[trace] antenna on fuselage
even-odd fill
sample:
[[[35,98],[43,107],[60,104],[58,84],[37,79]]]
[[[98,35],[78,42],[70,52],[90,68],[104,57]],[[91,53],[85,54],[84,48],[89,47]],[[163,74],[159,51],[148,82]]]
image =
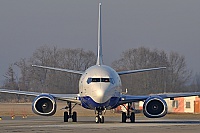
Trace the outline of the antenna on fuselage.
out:
[[[96,65],[102,65],[103,63],[102,47],[102,39],[101,24],[101,3],[99,3],[99,10],[98,25],[98,47],[97,51],[98,49],[97,54],[97,61]]]

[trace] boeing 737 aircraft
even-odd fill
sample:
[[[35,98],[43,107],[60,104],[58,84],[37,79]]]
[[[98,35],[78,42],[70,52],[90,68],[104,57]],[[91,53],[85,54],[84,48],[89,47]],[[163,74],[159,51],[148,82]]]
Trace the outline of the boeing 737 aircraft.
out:
[[[77,121],[77,113],[72,111],[73,107],[78,104],[84,108],[94,110],[96,115],[96,123],[104,123],[104,118],[103,113],[107,110],[113,109],[120,105],[128,103],[128,107],[127,112],[122,112],[122,122],[125,123],[129,118],[131,123],[135,122],[135,114],[130,108],[131,103],[140,101],[144,101],[143,110],[144,115],[149,118],[157,118],[165,116],[167,113],[167,105],[164,99],[166,98],[170,98],[191,96],[195,96],[200,95],[200,92],[199,92],[168,94],[147,95],[141,96],[127,95],[122,93],[122,85],[120,75],[127,74],[149,71],[156,70],[165,69],[166,67],[153,68],[137,70],[133,70],[117,72],[109,66],[103,65],[102,47],[101,24],[101,3],[99,3],[98,29],[98,47],[97,60],[96,65],[93,66],[84,71],[79,71],[57,68],[50,67],[37,65],[32,65],[35,67],[54,70],[67,72],[81,75],[79,83],[79,94],[54,94],[34,92],[22,91],[4,89],[0,89],[0,92],[18,94],[33,96],[36,96],[32,104],[32,108],[33,112],[39,115],[46,116],[53,116],[56,112],[56,101],[59,100],[66,101],[68,106],[64,108],[69,110],[64,113],[64,122],[68,122],[68,118],[72,118],[73,123]]]

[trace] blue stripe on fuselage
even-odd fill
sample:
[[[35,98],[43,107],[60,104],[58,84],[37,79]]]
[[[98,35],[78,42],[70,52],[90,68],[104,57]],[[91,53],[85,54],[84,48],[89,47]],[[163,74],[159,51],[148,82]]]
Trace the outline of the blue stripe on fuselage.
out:
[[[121,98],[117,97],[112,97],[107,101],[104,103],[96,103],[91,97],[87,96],[83,97],[80,97],[81,102],[83,107],[89,109],[112,109],[117,107],[118,105],[119,99]]]

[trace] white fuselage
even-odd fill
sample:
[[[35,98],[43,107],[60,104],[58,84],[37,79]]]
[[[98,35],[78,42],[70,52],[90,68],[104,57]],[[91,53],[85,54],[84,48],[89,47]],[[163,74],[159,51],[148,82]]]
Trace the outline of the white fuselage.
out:
[[[83,75],[81,77],[79,83],[79,90],[80,96],[81,98],[88,97],[100,106],[104,103],[109,102],[113,102],[109,99],[114,98],[120,98],[121,90],[122,92],[121,85],[121,80],[117,72],[110,67],[103,65],[96,65],[87,69]],[[91,108],[96,108],[97,105],[92,105],[90,106],[96,106]],[[90,102],[89,100],[85,102]],[[90,108],[92,107],[87,107]]]

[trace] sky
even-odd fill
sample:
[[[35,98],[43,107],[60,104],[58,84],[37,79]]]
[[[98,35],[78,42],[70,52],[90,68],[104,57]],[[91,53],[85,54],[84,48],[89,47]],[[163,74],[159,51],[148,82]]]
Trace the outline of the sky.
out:
[[[30,58],[35,50],[44,45],[51,46],[56,46],[59,48],[82,48],[85,50],[93,50],[96,54],[97,42],[97,30],[98,8],[98,3],[102,1],[102,37],[104,61],[105,65],[110,65],[114,60],[119,59],[122,52],[131,48],[146,47],[152,49],[164,50],[166,52],[173,51],[185,56],[188,68],[193,71],[194,74],[200,72],[199,68],[200,64],[200,1],[198,0],[0,0],[0,85],[2,85],[4,80],[4,75],[8,69],[9,65],[23,58]]]

